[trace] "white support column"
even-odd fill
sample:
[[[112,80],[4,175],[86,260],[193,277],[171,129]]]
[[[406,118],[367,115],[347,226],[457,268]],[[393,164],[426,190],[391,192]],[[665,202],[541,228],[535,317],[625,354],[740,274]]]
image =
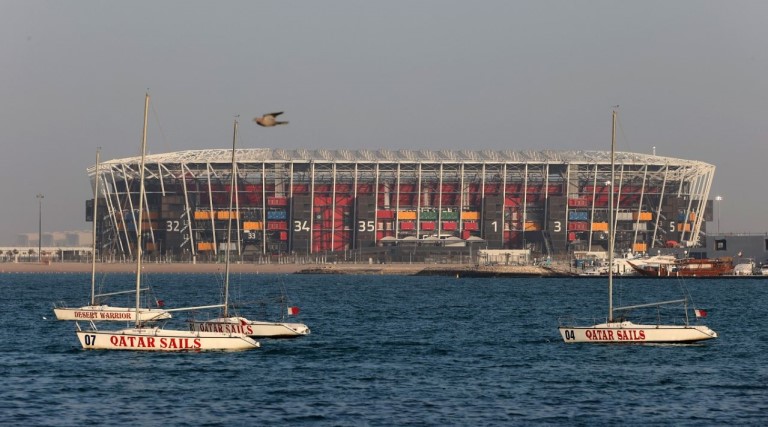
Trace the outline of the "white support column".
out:
[[[206,169],[208,188],[208,192],[210,215],[210,219],[212,231],[212,243],[215,256],[218,252],[216,235],[215,218],[216,214],[213,209],[213,201],[211,181],[211,167],[210,163],[206,163]]]
[[[197,179],[189,168],[185,164],[181,164],[181,173],[180,180],[181,178],[185,202],[185,209],[187,220],[187,225],[189,236],[191,256],[193,264],[196,263],[196,258],[197,254],[193,229],[194,220],[189,201],[188,192],[184,170],[186,169],[191,177],[192,175],[196,181]]]

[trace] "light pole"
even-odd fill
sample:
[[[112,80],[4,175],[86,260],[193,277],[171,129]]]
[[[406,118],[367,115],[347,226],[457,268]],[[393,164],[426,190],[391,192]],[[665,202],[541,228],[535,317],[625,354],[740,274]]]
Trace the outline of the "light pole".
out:
[[[41,235],[42,227],[42,200],[45,196],[39,192],[36,196],[39,202],[39,206],[38,237],[38,263],[42,262],[41,253],[41,249],[42,233]]]
[[[719,236],[720,232],[720,206],[723,199],[723,197],[719,195],[715,197],[715,201],[717,202],[717,233]]]

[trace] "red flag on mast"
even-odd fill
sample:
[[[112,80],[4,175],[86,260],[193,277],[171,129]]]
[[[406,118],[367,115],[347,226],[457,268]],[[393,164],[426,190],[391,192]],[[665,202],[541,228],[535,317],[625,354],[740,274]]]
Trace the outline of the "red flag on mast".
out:
[[[299,307],[293,306],[291,306],[287,308],[287,311],[288,315],[298,315],[300,311]]]
[[[694,309],[695,315],[698,318],[703,318],[707,317],[707,313],[705,310],[701,309]]]

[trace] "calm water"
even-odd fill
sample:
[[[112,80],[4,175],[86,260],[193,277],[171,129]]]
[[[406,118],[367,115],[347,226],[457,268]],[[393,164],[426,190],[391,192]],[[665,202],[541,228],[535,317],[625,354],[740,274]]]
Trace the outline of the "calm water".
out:
[[[237,353],[164,354],[80,351],[73,323],[54,321],[50,303],[61,300],[84,304],[90,279],[86,274],[44,275],[0,274],[3,296],[0,300],[0,375],[0,425],[266,425],[291,424],[362,425],[521,425],[544,424],[591,425],[709,425],[713,424],[756,425],[768,423],[768,319],[768,280],[686,281],[695,301],[709,310],[708,325],[720,333],[720,339],[698,346],[606,346],[562,344],[556,328],[559,315],[602,316],[607,309],[604,279],[469,279],[385,276],[234,276],[233,292],[239,299],[255,301],[282,282],[294,304],[301,307],[300,320],[312,327],[312,336],[290,341],[263,341],[261,350]],[[169,307],[216,303],[219,286],[214,275],[151,275],[147,280]],[[624,304],[679,297],[676,281],[630,280],[620,284]],[[110,276],[110,285],[132,286],[131,275]],[[184,320],[181,313],[170,324]]]

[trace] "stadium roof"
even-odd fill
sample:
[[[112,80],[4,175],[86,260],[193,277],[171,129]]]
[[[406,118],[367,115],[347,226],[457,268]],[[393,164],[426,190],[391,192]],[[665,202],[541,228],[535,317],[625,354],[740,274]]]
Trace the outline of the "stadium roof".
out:
[[[500,162],[523,163],[599,163],[610,162],[610,151],[556,151],[550,150],[534,151],[488,150],[326,150],[254,148],[254,149],[236,149],[237,162],[256,162],[361,162],[385,163],[400,162],[464,162],[469,163]],[[147,155],[146,162],[165,164],[184,163],[230,163],[232,154],[230,149],[208,149],[206,150],[191,150]],[[708,168],[713,166],[703,162],[628,152],[616,152],[616,164],[669,164]],[[140,156],[111,160],[101,163],[105,165],[134,164],[140,162]]]

